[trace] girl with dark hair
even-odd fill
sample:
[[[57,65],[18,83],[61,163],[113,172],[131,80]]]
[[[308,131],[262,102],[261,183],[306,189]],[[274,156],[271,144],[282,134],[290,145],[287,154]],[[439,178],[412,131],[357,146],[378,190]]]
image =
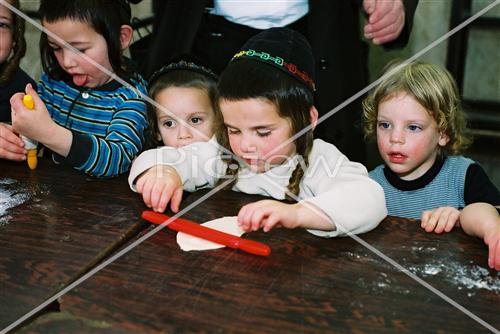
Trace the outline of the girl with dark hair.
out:
[[[142,97],[146,95],[145,81],[130,69],[123,56],[123,50],[127,48],[132,39],[131,14],[130,3],[125,0],[72,0],[42,0],[39,9],[40,20],[47,33],[41,36],[40,42],[42,65],[45,72],[42,76],[38,88],[38,96],[30,84],[26,88],[26,94],[34,95],[35,111],[30,111],[22,105],[23,92],[15,95],[10,99],[13,111],[13,126],[16,131],[41,143],[54,152],[53,158],[55,162],[68,164],[91,175],[107,177],[119,175],[128,171],[132,160],[142,149],[144,141],[144,132],[147,127],[146,106]]]
[[[148,104],[148,113],[149,129],[146,138],[147,148],[155,148],[162,145],[178,148],[199,141],[208,141],[213,135],[213,125],[215,118],[217,91],[217,77],[213,71],[190,60],[188,56],[184,56],[181,60],[173,62],[161,68],[152,75],[148,83],[148,94],[155,101],[157,105]]]
[[[14,93],[23,91],[27,83],[35,84],[31,77],[20,68],[20,62],[26,51],[26,44],[24,35],[25,29],[24,20],[13,12],[4,4],[0,4],[0,122],[10,122],[11,120],[11,108],[9,100]],[[23,141],[12,130],[11,125],[0,123],[0,158],[15,160],[22,160],[26,159],[26,154]],[[7,0],[6,3],[19,10],[20,7],[19,0]]]
[[[132,189],[142,194],[145,204],[157,211],[163,211],[170,200],[173,211],[177,211],[184,189],[191,191],[203,186],[214,187],[219,181],[232,180],[230,187],[236,191],[269,196],[277,200],[264,200],[249,204],[240,209],[237,222],[246,232],[262,228],[266,232],[276,226],[291,228],[301,227],[316,235],[326,237],[367,232],[377,226],[386,214],[384,195],[380,186],[368,177],[367,169],[359,163],[351,162],[334,146],[319,139],[313,140],[312,131],[318,120],[318,113],[313,104],[314,80],[312,76],[314,65],[311,50],[305,38],[297,32],[283,28],[272,28],[252,37],[234,57],[222,74],[219,83],[219,108],[216,133],[217,141],[228,154],[220,155],[221,147],[215,146],[215,140],[207,143],[197,143],[178,150],[149,150],[140,155],[133,164],[129,178],[129,183]],[[279,202],[288,197],[299,202],[292,204]]]

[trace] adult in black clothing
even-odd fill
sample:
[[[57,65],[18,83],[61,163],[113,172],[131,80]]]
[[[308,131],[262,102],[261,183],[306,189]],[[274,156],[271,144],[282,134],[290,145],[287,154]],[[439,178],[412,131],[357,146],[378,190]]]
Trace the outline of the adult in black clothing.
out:
[[[409,0],[404,2],[404,7],[401,0],[386,1],[366,0],[362,1],[348,0],[308,0],[308,14],[286,26],[304,34],[310,43],[316,60],[316,76],[317,90],[315,105],[322,116],[366,86],[369,78],[367,66],[368,54],[368,44],[362,39],[360,17],[364,12],[370,24],[364,26],[365,37],[388,48],[405,46],[410,34],[413,16],[418,0]],[[184,53],[192,53],[216,71],[221,71],[246,40],[261,30],[228,21],[224,17],[210,14],[206,8],[214,1],[195,1],[153,0],[153,9],[155,16],[152,36],[147,59],[144,63],[143,72],[148,76],[172,58]],[[361,98],[318,125],[314,135],[334,144],[352,160],[365,162],[365,146],[360,126]]]
[[[11,96],[18,92],[23,92],[27,84],[30,83],[35,87],[36,83],[29,75],[25,73],[22,69],[18,68],[9,79],[8,81],[0,81],[0,122],[7,123],[11,121],[11,109],[10,100]]]

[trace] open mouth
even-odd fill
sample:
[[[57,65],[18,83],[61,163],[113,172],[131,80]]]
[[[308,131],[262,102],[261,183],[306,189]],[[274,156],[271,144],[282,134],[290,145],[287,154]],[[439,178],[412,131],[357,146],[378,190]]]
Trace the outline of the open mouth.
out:
[[[250,165],[254,165],[258,164],[259,160],[258,157],[254,156],[244,156],[240,158],[247,164]]]
[[[396,153],[391,153],[387,156],[389,156],[389,160],[393,163],[402,163],[406,161],[407,157],[407,156],[398,152],[394,152]]]

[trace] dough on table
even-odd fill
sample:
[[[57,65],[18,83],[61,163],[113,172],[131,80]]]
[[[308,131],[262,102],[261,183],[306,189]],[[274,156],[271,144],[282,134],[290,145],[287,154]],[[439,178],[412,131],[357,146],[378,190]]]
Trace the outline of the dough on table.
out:
[[[182,250],[186,251],[197,250],[208,250],[222,248],[226,246],[219,244],[206,240],[198,238],[182,232],[178,232],[177,237],[177,242]],[[209,221],[202,224],[201,225],[208,227],[230,234],[237,236],[240,236],[246,232],[240,228],[237,223],[237,216],[230,216],[228,217],[224,217]]]

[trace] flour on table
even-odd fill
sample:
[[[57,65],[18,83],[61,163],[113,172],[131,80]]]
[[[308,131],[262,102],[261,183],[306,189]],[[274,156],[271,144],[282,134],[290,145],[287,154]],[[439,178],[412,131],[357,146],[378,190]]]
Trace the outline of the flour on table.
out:
[[[27,191],[24,186],[20,184],[15,180],[8,178],[0,179],[0,226],[5,225],[9,222],[10,217],[8,214],[9,209],[11,209],[25,202],[30,199],[30,195]]]
[[[225,247],[225,246],[192,236],[182,232],[178,232],[177,237],[177,242],[182,250],[186,251],[197,250],[208,250],[221,248]],[[238,225],[236,216],[231,216],[229,217],[224,217],[206,222],[201,225],[208,227],[230,234],[237,236],[240,236],[245,233]]]

